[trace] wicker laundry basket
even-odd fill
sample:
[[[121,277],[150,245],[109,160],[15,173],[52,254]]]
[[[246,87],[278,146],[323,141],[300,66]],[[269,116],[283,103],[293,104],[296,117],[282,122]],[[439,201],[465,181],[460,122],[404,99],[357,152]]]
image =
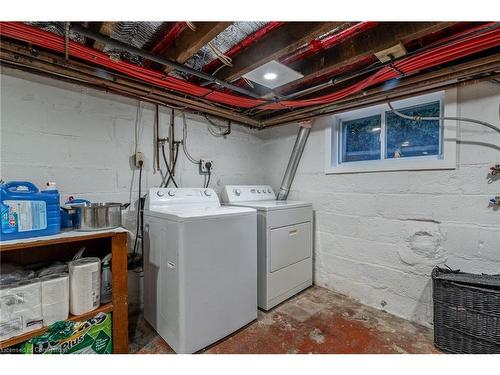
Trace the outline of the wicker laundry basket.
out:
[[[434,310],[434,345],[443,352],[452,353],[475,354],[485,354],[500,353],[500,275],[482,275],[466,273],[437,267],[432,271]]]

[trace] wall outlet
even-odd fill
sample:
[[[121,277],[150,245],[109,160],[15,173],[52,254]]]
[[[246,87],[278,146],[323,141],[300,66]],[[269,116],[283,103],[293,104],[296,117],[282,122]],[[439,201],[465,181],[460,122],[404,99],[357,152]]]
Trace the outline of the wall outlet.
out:
[[[141,152],[136,152],[134,157],[135,165],[138,169],[139,168],[142,166],[140,165],[144,165],[145,157],[143,153]]]
[[[201,159],[199,168],[200,170],[200,174],[208,174],[209,172],[209,170],[213,170],[213,165],[214,167],[213,161],[205,159]]]

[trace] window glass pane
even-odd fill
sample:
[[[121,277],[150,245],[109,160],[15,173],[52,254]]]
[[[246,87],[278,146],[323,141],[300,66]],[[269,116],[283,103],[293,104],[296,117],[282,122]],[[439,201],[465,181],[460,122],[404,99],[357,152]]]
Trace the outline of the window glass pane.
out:
[[[347,162],[367,160],[376,160],[380,159],[380,141],[381,115],[376,115],[368,117],[342,122],[342,162]]]
[[[420,156],[439,155],[440,149],[440,124],[438,120],[434,121],[423,121],[419,122],[402,118],[391,112],[386,112],[386,158],[396,158]],[[440,102],[439,101],[402,109],[397,110],[406,115],[428,117],[439,117],[440,113]]]

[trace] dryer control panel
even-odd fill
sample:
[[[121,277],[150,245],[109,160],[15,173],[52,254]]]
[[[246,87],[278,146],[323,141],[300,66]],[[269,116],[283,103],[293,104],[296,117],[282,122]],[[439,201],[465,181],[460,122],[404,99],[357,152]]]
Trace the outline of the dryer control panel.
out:
[[[223,203],[229,203],[251,201],[261,201],[276,200],[276,196],[271,186],[267,185],[226,185],[223,190],[221,196]]]

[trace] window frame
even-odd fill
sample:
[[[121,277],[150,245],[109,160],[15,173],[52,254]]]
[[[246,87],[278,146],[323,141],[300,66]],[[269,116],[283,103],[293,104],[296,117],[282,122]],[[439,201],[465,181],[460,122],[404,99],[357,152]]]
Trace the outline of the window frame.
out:
[[[333,115],[331,119],[331,125],[326,127],[325,142],[325,174],[356,173],[390,171],[456,169],[456,155],[457,121],[448,120],[440,123],[440,155],[417,156],[402,158],[386,158],[386,112],[391,110],[387,103],[377,105]],[[380,133],[381,159],[361,161],[342,162],[342,122],[367,117],[381,114],[381,129]],[[397,110],[432,102],[439,101],[441,106],[441,114],[445,116],[457,117],[457,90],[454,88],[449,90],[426,94],[400,100],[390,101]]]

